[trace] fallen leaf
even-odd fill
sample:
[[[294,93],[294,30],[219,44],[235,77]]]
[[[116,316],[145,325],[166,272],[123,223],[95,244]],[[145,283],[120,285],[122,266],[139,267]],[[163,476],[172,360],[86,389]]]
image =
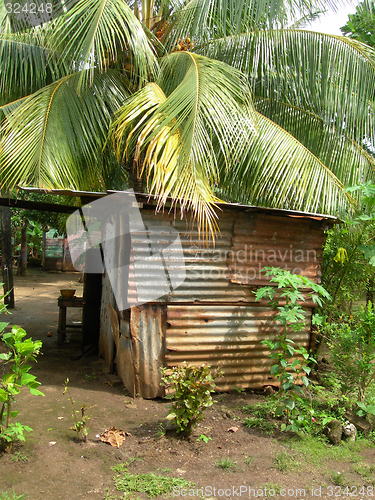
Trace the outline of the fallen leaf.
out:
[[[126,437],[127,432],[126,434],[122,429],[118,430],[114,427],[107,428],[104,432],[99,435],[99,438],[102,442],[109,443],[111,446],[119,448],[122,444]]]
[[[61,416],[62,417],[56,417],[60,420],[63,420],[65,418]]]
[[[49,442],[49,445],[52,446],[56,444],[56,442]]]
[[[178,474],[182,474],[186,473],[186,471],[178,468],[177,467],[176,471]]]
[[[238,431],[240,429],[237,427],[232,427],[228,429],[228,432],[232,432],[234,433]]]

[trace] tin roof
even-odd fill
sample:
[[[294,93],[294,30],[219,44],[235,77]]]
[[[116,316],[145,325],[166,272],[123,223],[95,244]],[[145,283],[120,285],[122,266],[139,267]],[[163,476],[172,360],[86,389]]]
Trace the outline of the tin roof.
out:
[[[261,213],[262,212],[278,216],[282,216],[311,218],[322,221],[325,220],[331,223],[340,223],[341,220],[332,215],[292,210],[276,208],[263,207],[251,205],[245,205],[237,203],[226,203],[223,202],[215,204],[219,209],[225,211],[255,212]],[[33,193],[46,193],[67,196],[97,199],[111,194],[125,192],[120,190],[108,190],[104,192],[99,192],[83,191],[64,189],[58,189],[46,190],[41,188],[27,187],[20,187],[23,191]],[[135,193],[137,199],[144,205],[151,207],[155,207],[157,202],[157,196],[140,193]],[[167,205],[172,202],[172,198],[167,198]]]

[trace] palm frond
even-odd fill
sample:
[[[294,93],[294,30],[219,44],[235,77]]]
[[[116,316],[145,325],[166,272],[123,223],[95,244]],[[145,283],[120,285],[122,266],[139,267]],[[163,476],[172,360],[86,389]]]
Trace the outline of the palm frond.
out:
[[[345,134],[345,131],[340,133],[331,127],[324,124],[323,120],[311,112],[280,102],[274,102],[268,99],[256,98],[255,103],[257,111],[271,119],[291,134],[300,142],[328,168],[335,174],[346,187],[362,183],[375,177],[375,158],[364,149],[364,142],[360,144],[353,140]]]
[[[348,2],[334,0],[330,1],[316,0],[309,2],[302,0],[190,0],[184,2],[180,9],[175,9],[174,16],[176,20],[173,24],[173,35],[168,47],[173,47],[177,39],[188,37],[200,44],[213,39],[264,29],[286,28],[292,23],[303,18],[313,18],[317,12],[325,11],[327,6],[337,7]]]
[[[372,137],[375,126],[375,115],[373,111],[375,80],[375,51],[366,45],[348,38],[294,30],[265,31],[226,38],[213,43],[204,53],[211,58],[225,61],[248,75],[251,88],[256,96],[286,103],[308,111],[321,118],[326,126],[336,130],[340,135],[344,132],[358,143],[365,137]]]
[[[63,73],[64,67],[57,64],[56,59],[46,47],[42,44],[40,35],[31,33],[17,34],[0,34],[0,105],[7,103],[33,93],[42,87],[61,77]]]
[[[226,194],[230,198],[257,205],[333,214],[339,215],[355,202],[352,197],[343,192],[344,186],[337,176],[296,139],[277,124],[258,113],[259,136],[252,143],[245,159],[224,175],[221,183]]]
[[[1,183],[11,187],[19,183],[26,184],[30,183],[46,189],[68,187],[78,189],[92,189],[101,182],[97,175],[97,166],[108,131],[112,114],[119,108],[126,96],[122,81],[115,72],[110,71],[104,74],[95,73],[92,86],[87,88],[79,97],[76,90],[77,81],[81,75],[77,73],[66,76],[44,88],[29,97],[19,106],[6,116],[1,132],[0,153]]]
[[[155,69],[156,61],[153,48],[141,24],[130,9],[125,0],[79,0],[69,12],[60,17],[55,28],[55,35],[51,42],[54,49],[62,52],[61,59],[72,67],[89,69],[82,72],[77,84],[79,91],[87,83],[92,82],[95,68],[105,72],[111,64],[119,60],[128,65],[130,73],[143,83]]]
[[[150,84],[129,99],[123,108],[119,111],[113,124],[113,135],[118,153],[123,155],[126,150],[137,160],[141,162],[141,169],[146,171],[150,192],[160,196],[160,203],[164,203],[168,195],[179,202],[182,208],[192,208],[197,218],[200,229],[211,228],[211,234],[215,228],[215,215],[209,203],[217,201],[212,190],[222,168],[229,169],[247,149],[249,135],[256,135],[256,120],[246,79],[237,71],[222,63],[186,52],[180,52],[164,58],[158,84]]]

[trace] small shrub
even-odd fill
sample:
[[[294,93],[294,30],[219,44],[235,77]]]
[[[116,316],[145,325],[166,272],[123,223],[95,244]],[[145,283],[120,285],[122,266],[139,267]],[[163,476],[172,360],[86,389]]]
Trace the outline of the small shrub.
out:
[[[37,389],[40,385],[35,376],[29,373],[31,369],[30,361],[36,361],[36,357],[39,353],[42,345],[42,341],[34,341],[30,338],[26,339],[26,331],[14,325],[10,333],[3,333],[1,339],[9,349],[9,353],[1,353],[0,358],[9,367],[8,371],[0,380],[0,403],[2,403],[0,411],[0,442],[6,449],[10,450],[12,446],[13,441],[18,440],[25,441],[24,432],[31,432],[31,428],[18,422],[11,422],[11,419],[17,417],[18,411],[12,411],[12,405],[15,401],[15,396],[21,392],[21,388],[25,386],[29,388],[31,394],[36,395],[45,395]],[[2,322],[0,325],[0,333],[4,330],[7,324]],[[5,312],[5,306],[1,305],[0,312]]]
[[[214,377],[221,376],[222,371],[216,371],[214,375],[211,374],[210,367],[206,365],[196,366],[189,366],[185,364],[182,366],[177,366],[173,368],[162,368],[162,381],[164,385],[174,391],[165,397],[172,400],[171,410],[166,418],[169,420],[174,421],[177,426],[177,432],[182,432],[188,435],[191,434],[192,430],[203,417],[203,411],[208,407],[212,406],[213,402],[211,394],[215,389]]]
[[[306,294],[318,305],[322,305],[322,297],[329,299],[329,294],[323,287],[302,276],[293,274],[281,268],[264,267],[265,276],[270,276],[270,282],[275,282],[277,286],[268,286],[259,288],[255,293],[257,302],[266,298],[271,301],[267,304],[277,311],[273,319],[280,327],[280,333],[273,339],[266,339],[260,342],[271,350],[269,357],[275,361],[271,368],[271,373],[280,383],[280,389],[278,393],[279,404],[276,410],[276,416],[286,415],[286,423],[282,423],[281,430],[309,430],[312,421],[310,413],[302,413],[298,408],[297,403],[303,396],[301,385],[308,387],[309,381],[307,377],[310,373],[311,369],[308,364],[315,361],[304,347],[295,344],[288,336],[292,332],[300,332],[305,326],[305,316],[303,308],[300,304],[306,300],[301,291],[306,288],[312,290]],[[323,318],[314,316],[313,324],[321,324]]]

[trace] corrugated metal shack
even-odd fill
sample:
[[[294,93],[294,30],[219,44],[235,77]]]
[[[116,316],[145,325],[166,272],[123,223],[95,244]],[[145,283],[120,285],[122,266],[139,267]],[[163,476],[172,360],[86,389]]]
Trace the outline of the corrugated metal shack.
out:
[[[225,371],[225,376],[217,381],[218,389],[224,391],[234,388],[253,388],[276,383],[270,375],[271,360],[267,357],[267,350],[260,342],[263,338],[275,336],[276,328],[271,319],[274,312],[263,303],[255,302],[253,290],[269,283],[260,272],[264,266],[277,266],[308,277],[316,282],[320,282],[320,267],[322,248],[325,238],[324,231],[337,221],[334,217],[290,211],[226,204],[220,205],[219,222],[220,233],[214,246],[205,247],[196,230],[192,232],[188,218],[181,220],[167,210],[155,214],[155,207],[146,197],[136,196],[141,203],[141,215],[146,228],[159,232],[163,240],[163,230],[172,227],[178,230],[183,248],[187,277],[181,286],[157,300],[123,311],[117,311],[108,275],[104,272],[101,312],[100,355],[104,357],[111,369],[115,369],[132,395],[138,394],[145,399],[164,395],[160,383],[160,367],[167,365],[171,366],[185,362],[193,364],[209,363],[213,368],[219,366]],[[142,283],[142,293],[149,291],[152,296],[159,284],[155,278],[154,263],[137,269],[137,281]],[[310,342],[310,320],[314,303],[305,302],[307,326],[303,331],[290,336],[307,348]],[[132,269],[129,273],[129,302],[138,298]],[[143,250],[144,241],[132,233],[132,248],[140,255]],[[116,240],[116,251],[120,251],[121,241]]]

